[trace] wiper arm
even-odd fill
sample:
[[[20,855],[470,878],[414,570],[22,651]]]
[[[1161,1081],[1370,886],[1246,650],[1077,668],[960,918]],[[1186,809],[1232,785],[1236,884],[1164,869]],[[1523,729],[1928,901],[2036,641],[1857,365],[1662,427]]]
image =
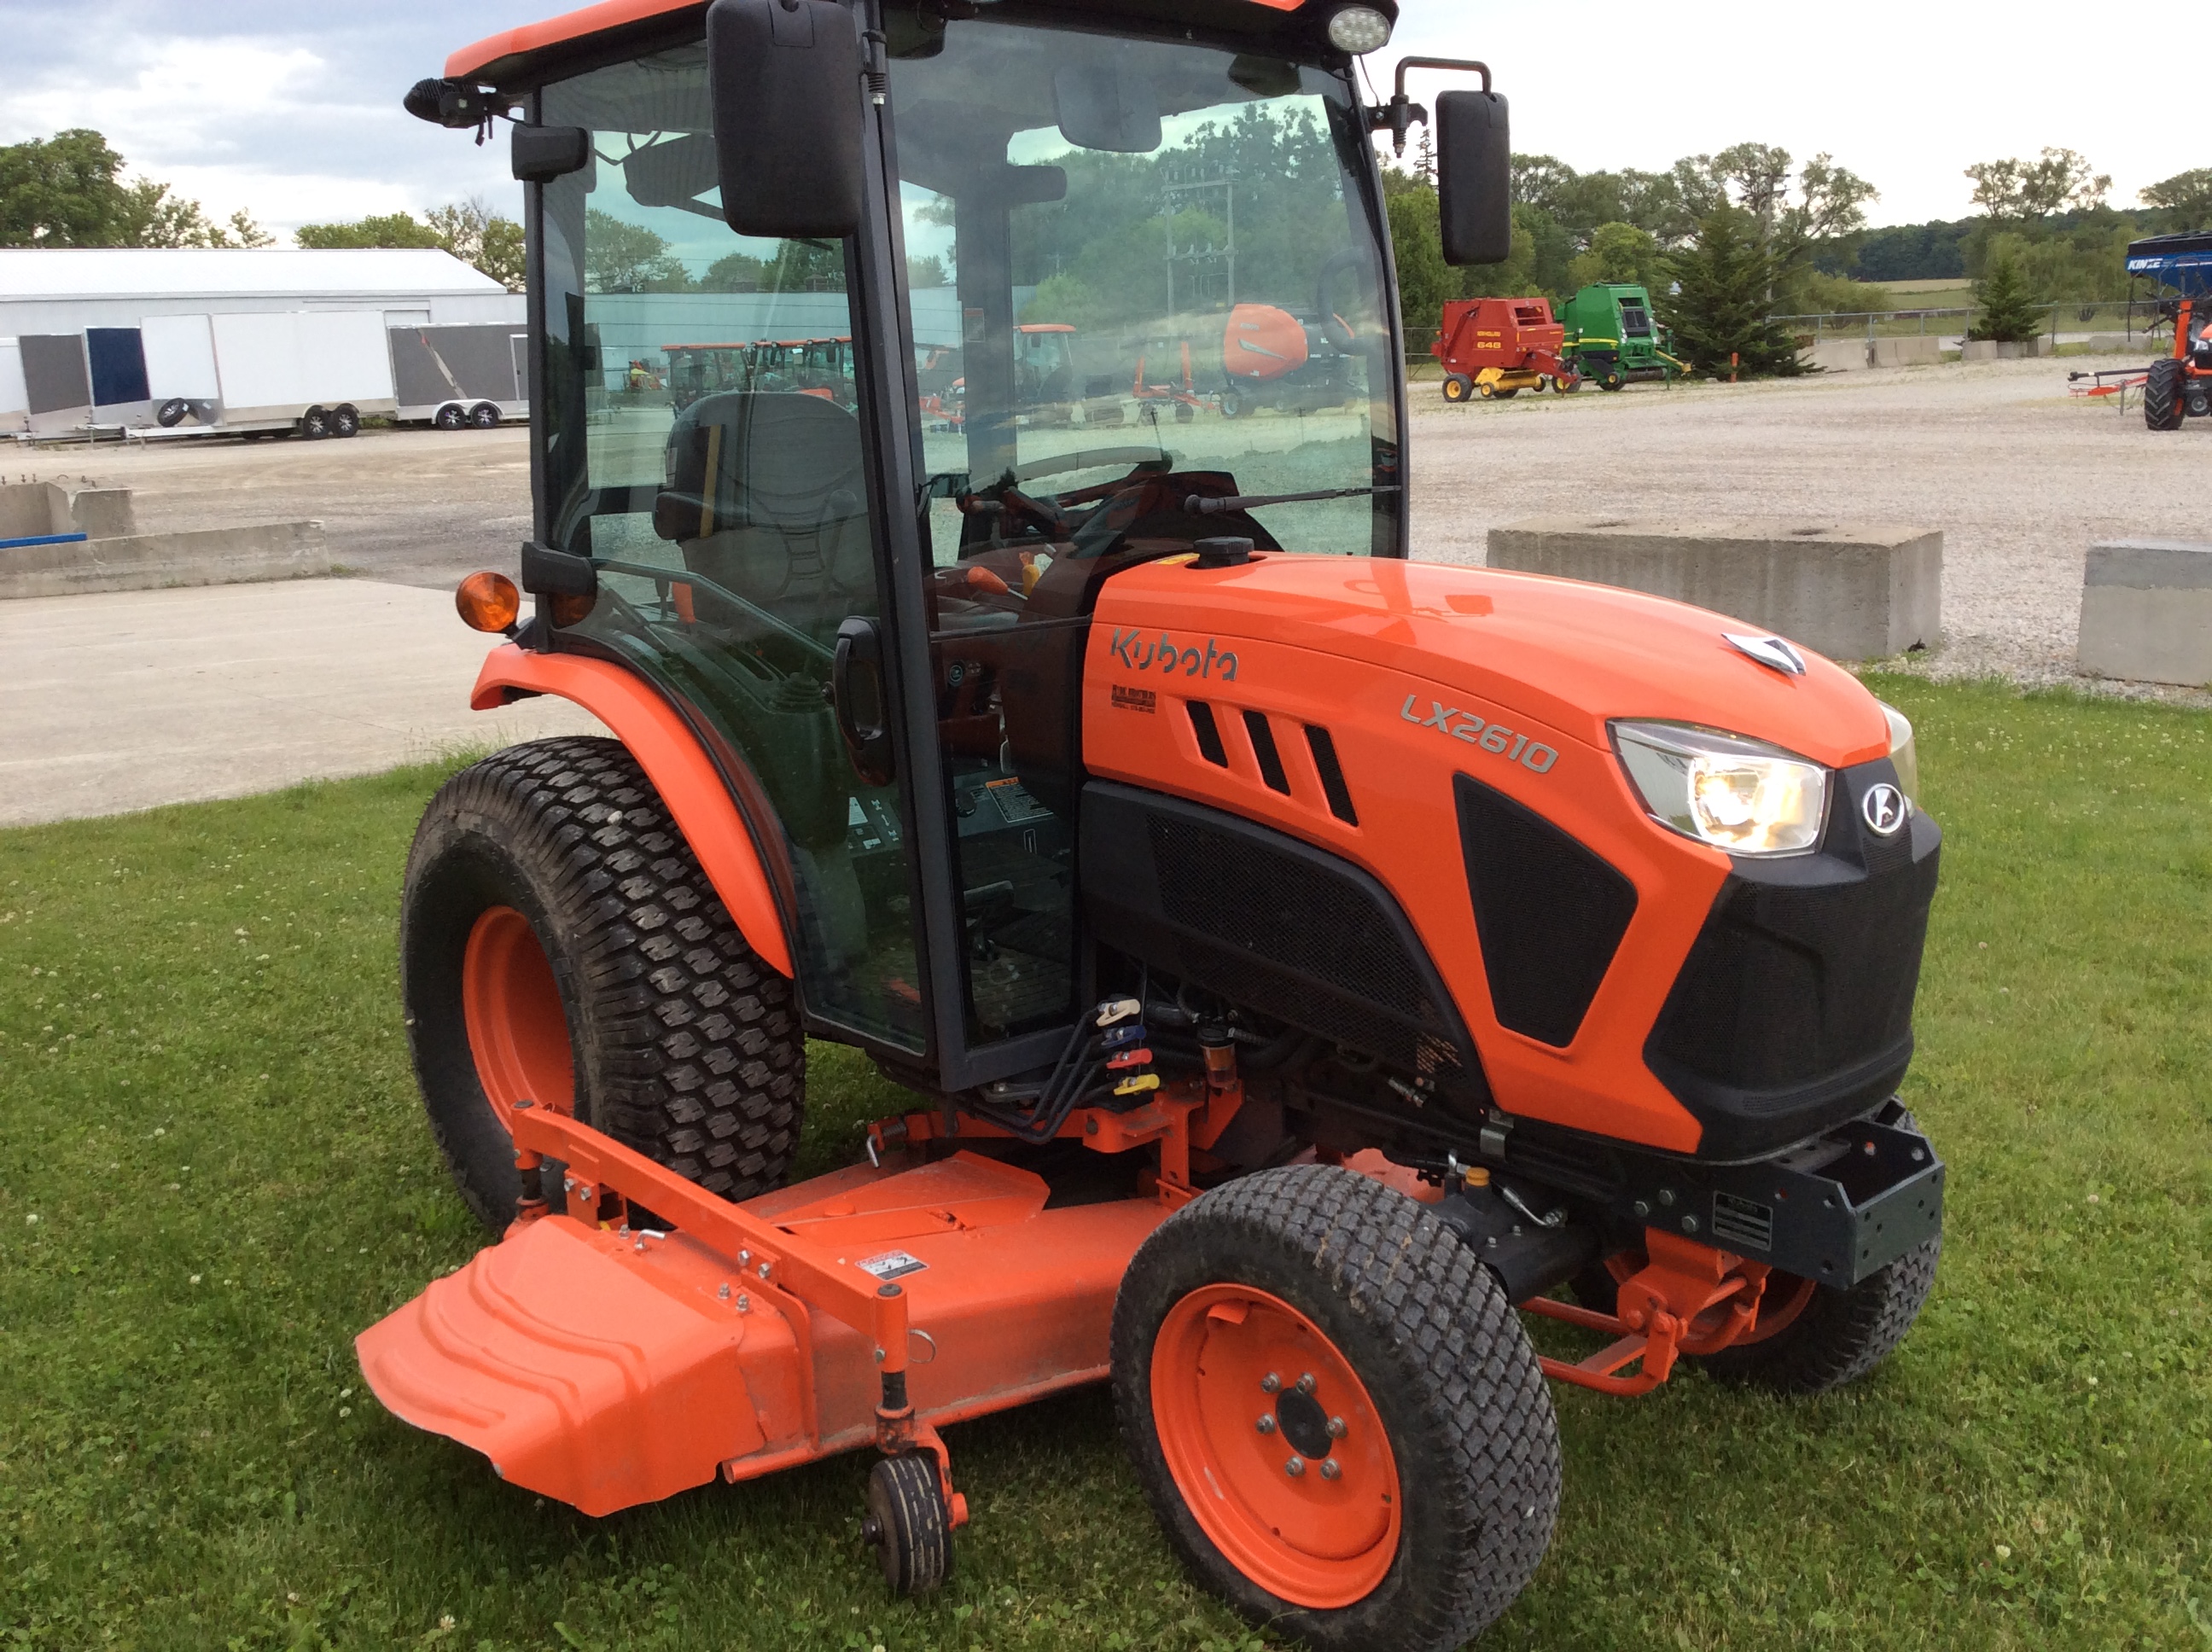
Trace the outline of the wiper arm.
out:
[[[1186,513],[1201,515],[1244,512],[1273,505],[1322,501],[1370,495],[1379,493],[1401,491],[1397,483],[1380,486],[1359,487],[1278,495],[1220,497],[1190,495],[1185,501]]]

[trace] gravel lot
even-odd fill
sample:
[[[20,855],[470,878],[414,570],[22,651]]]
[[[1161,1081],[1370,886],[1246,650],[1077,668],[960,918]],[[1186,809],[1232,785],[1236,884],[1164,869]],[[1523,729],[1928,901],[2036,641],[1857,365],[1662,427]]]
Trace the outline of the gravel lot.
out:
[[[1867,371],[1743,386],[1633,386],[1613,396],[1589,392],[1448,408],[1433,385],[1415,385],[1411,442],[1417,556],[1480,563],[1489,527],[1528,515],[1589,512],[1662,519],[1784,518],[1795,524],[1878,521],[1940,528],[1944,533],[1944,645],[1912,665],[1940,677],[2002,674],[2026,683],[2081,682],[2072,671],[2084,553],[2092,542],[2118,537],[2204,538],[2212,422],[2189,421],[2178,434],[2148,432],[2136,406],[2067,396],[2066,372],[2132,365],[2129,358],[2060,359]],[[2155,690],[2161,696],[2212,701],[2185,690]]]
[[[2176,434],[2150,434],[2134,410],[2066,395],[2067,370],[2128,365],[2124,358],[2067,359],[1861,372],[1741,386],[1636,387],[1446,408],[1433,384],[1415,385],[1411,437],[1418,556],[1480,563],[1489,527],[1528,515],[1590,511],[1662,519],[1775,517],[1796,522],[1884,521],[1941,528],[1945,532],[1944,644],[1915,665],[1941,677],[2001,674],[2027,683],[2070,682],[2084,551],[2095,539],[2136,535],[2202,537],[2212,422],[2191,422]],[[507,562],[529,529],[526,433],[509,427],[491,432],[368,431],[351,441],[183,444],[75,454],[56,450],[3,461],[9,475],[87,476],[136,489],[138,521],[149,530],[319,517],[340,562],[367,578],[447,588],[471,568]]]

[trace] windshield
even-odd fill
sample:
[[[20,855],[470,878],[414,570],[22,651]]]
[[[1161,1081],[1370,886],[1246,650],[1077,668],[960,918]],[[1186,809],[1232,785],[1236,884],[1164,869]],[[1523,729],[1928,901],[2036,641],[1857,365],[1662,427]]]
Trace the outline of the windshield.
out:
[[[1244,535],[1265,549],[1396,555],[1400,510],[1391,328],[1378,233],[1361,176],[1369,163],[1363,115],[1343,80],[1316,69],[1210,47],[1010,23],[992,17],[894,33],[890,79],[921,415],[916,431],[928,548],[936,563],[1003,559],[1009,579],[1054,556],[1159,555],[1209,536]]]

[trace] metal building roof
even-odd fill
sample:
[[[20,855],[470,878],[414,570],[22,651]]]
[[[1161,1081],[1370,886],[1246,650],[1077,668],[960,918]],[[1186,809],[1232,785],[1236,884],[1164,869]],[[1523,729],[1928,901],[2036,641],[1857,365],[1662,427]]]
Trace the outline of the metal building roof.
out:
[[[289,249],[33,248],[0,250],[0,301],[84,299],[264,297],[301,299],[504,293],[501,284],[441,249]]]

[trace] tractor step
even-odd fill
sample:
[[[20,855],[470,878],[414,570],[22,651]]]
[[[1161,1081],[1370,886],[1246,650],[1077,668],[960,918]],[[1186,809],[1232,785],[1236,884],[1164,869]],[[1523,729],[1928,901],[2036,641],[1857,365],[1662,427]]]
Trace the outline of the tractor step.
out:
[[[596,1211],[609,1191],[662,1214],[678,1231],[640,1231],[562,1214],[517,1221],[502,1240],[361,1335],[356,1345],[368,1385],[400,1418],[481,1451],[505,1479],[598,1515],[669,1496],[716,1477],[740,1480],[833,1453],[879,1443],[886,1344],[899,1344],[915,1424],[921,1428],[983,1414],[1107,1375],[1113,1297],[1130,1256],[1171,1208],[1155,1196],[1047,1209],[1048,1186],[1032,1172],[964,1151],[923,1165],[857,1166],[732,1206],[567,1120],[537,1119],[528,1130],[559,1133],[578,1208]],[[896,1304],[902,1339],[866,1316],[889,1299]]]

